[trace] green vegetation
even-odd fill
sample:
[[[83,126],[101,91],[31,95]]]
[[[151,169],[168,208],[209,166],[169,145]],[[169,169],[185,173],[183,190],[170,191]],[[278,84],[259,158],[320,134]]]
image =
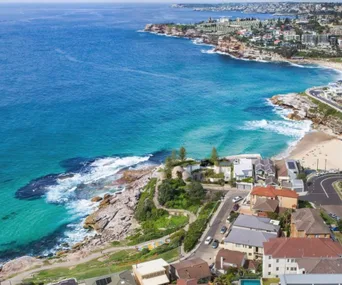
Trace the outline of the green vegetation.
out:
[[[336,221],[331,217],[323,210],[320,211],[321,216],[327,225],[331,225],[336,223]]]
[[[186,157],[186,149],[182,146],[179,151],[179,157],[181,161],[185,161]]]
[[[280,280],[279,278],[263,278],[262,280],[262,284],[264,285],[279,284]]]
[[[236,220],[239,215],[239,213],[235,212],[231,212],[230,216],[229,217],[229,222],[232,223]]]
[[[100,258],[68,268],[62,268],[62,267],[49,270],[45,270],[41,271],[32,278],[24,281],[25,283],[32,282],[38,284],[50,282],[68,278],[74,278],[81,280],[94,277],[122,271],[130,269],[133,264],[158,258],[162,258],[170,262],[176,260],[179,255],[179,246],[184,237],[184,232],[182,229],[171,236],[169,244],[165,244],[150,251],[147,249],[142,250],[140,253],[135,250],[124,250],[113,253],[109,253]]]
[[[178,216],[170,216],[166,210],[161,209],[157,209],[153,201],[153,197],[155,192],[156,183],[156,179],[151,179],[144,189],[144,191],[141,195],[135,213],[135,218],[141,223],[141,228],[136,231],[137,232],[128,238],[128,244],[132,245],[162,237],[172,233],[184,227],[188,222],[188,217],[182,215]]]
[[[191,182],[187,186],[182,179],[165,179],[159,187],[158,194],[158,200],[160,204],[168,208],[173,209],[184,209],[196,212],[201,203],[201,200],[205,198],[205,191],[200,183],[195,181]]]
[[[298,207],[301,208],[313,208],[310,202],[302,200],[299,200],[298,203]]]
[[[335,190],[339,196],[339,197],[342,201],[342,181],[335,181],[333,184],[333,186]]]
[[[217,163],[219,159],[219,157],[217,151],[215,147],[213,147],[212,150],[211,154],[211,158],[210,159],[213,164],[217,164]]]
[[[223,274],[216,278],[215,279],[214,284],[219,285],[231,285],[235,283],[232,283],[241,279],[260,279],[260,273],[256,273],[256,274],[250,272],[242,267],[240,268],[236,268],[232,267],[228,269],[226,274]]]
[[[309,96],[304,92],[299,94],[305,96],[315,104],[317,105],[317,110],[314,110],[322,114],[325,118],[330,117],[328,116],[336,117],[342,120],[342,113],[336,110],[328,105],[323,103],[320,101]]]
[[[190,224],[184,240],[184,249],[187,253],[188,252],[194,248],[206,227],[207,224],[212,214],[216,209],[218,205],[218,201],[211,201],[204,205],[199,214],[196,221]]]

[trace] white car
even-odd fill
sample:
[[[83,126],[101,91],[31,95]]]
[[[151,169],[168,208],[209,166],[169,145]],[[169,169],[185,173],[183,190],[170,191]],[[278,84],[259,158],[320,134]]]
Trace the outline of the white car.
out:
[[[232,201],[234,203],[241,201],[243,198],[241,196],[237,196],[233,198]]]
[[[212,241],[214,239],[210,236],[208,236],[205,241],[204,243],[205,245],[209,245]]]

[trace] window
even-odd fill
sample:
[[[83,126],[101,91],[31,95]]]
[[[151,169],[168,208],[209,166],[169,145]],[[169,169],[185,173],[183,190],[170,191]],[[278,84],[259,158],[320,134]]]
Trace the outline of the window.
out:
[[[287,259],[287,262],[290,262],[290,259]]]
[[[291,259],[291,262],[295,262],[295,260],[293,259]]]
[[[240,244],[237,244],[234,246],[239,247],[240,247]]]
[[[268,256],[268,259],[271,259],[271,256]]]
[[[249,249],[252,249],[252,246],[249,246]]]
[[[279,267],[276,267],[276,271],[279,271]]]
[[[249,256],[253,255],[251,254],[253,253],[248,253]]]
[[[268,266],[270,269],[271,265],[271,264],[269,264]]]
[[[289,267],[287,267],[286,270],[289,270]]]
[[[271,275],[271,272],[268,272],[268,275]]]
[[[276,263],[279,263],[279,259],[276,259]]]

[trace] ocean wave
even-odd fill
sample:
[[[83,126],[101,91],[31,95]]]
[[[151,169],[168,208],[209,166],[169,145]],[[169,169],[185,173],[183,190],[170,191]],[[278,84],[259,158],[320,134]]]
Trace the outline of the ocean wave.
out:
[[[307,121],[288,121],[268,120],[265,119],[261,120],[249,121],[241,128],[244,130],[259,130],[273,132],[282,135],[298,139],[302,138],[303,136],[311,130],[311,122],[306,120]]]
[[[105,192],[118,190],[115,187],[110,185],[106,179],[107,177],[111,180],[115,179],[118,172],[126,168],[131,167],[149,160],[150,156],[138,157],[137,155],[132,157],[110,157],[97,159],[89,165],[90,171],[86,172],[74,173],[71,175],[59,176],[56,181],[56,184],[47,187],[45,196],[48,203],[65,204],[71,201],[78,200],[84,197],[88,198],[92,195]],[[69,208],[74,209],[74,206]]]

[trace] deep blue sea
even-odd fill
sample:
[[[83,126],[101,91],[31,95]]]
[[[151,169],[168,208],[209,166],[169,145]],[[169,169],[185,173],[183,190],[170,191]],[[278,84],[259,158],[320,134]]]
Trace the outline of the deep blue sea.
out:
[[[10,5],[0,4],[0,230],[0,260],[23,254],[46,254],[64,241],[71,243],[81,240],[87,233],[82,229],[81,220],[95,207],[88,201],[92,196],[104,192],[103,185],[114,177],[120,169],[148,161],[162,159],[169,150],[185,145],[191,157],[200,158],[209,155],[212,147],[217,147],[220,155],[244,153],[260,153],[264,156],[273,156],[284,151],[310,129],[309,122],[294,122],[284,119],[284,111],[275,109],[265,100],[275,94],[301,91],[313,85],[325,84],[334,80],[340,75],[334,71],[315,67],[298,67],[286,64],[251,62],[232,59],[227,56],[210,53],[212,47],[194,44],[191,40],[167,37],[141,32],[145,24],[161,22],[190,23],[221,16],[270,18],[272,15],[249,15],[237,13],[194,12],[190,10],[172,9],[166,5],[32,5]],[[61,177],[61,173],[73,174]]]

